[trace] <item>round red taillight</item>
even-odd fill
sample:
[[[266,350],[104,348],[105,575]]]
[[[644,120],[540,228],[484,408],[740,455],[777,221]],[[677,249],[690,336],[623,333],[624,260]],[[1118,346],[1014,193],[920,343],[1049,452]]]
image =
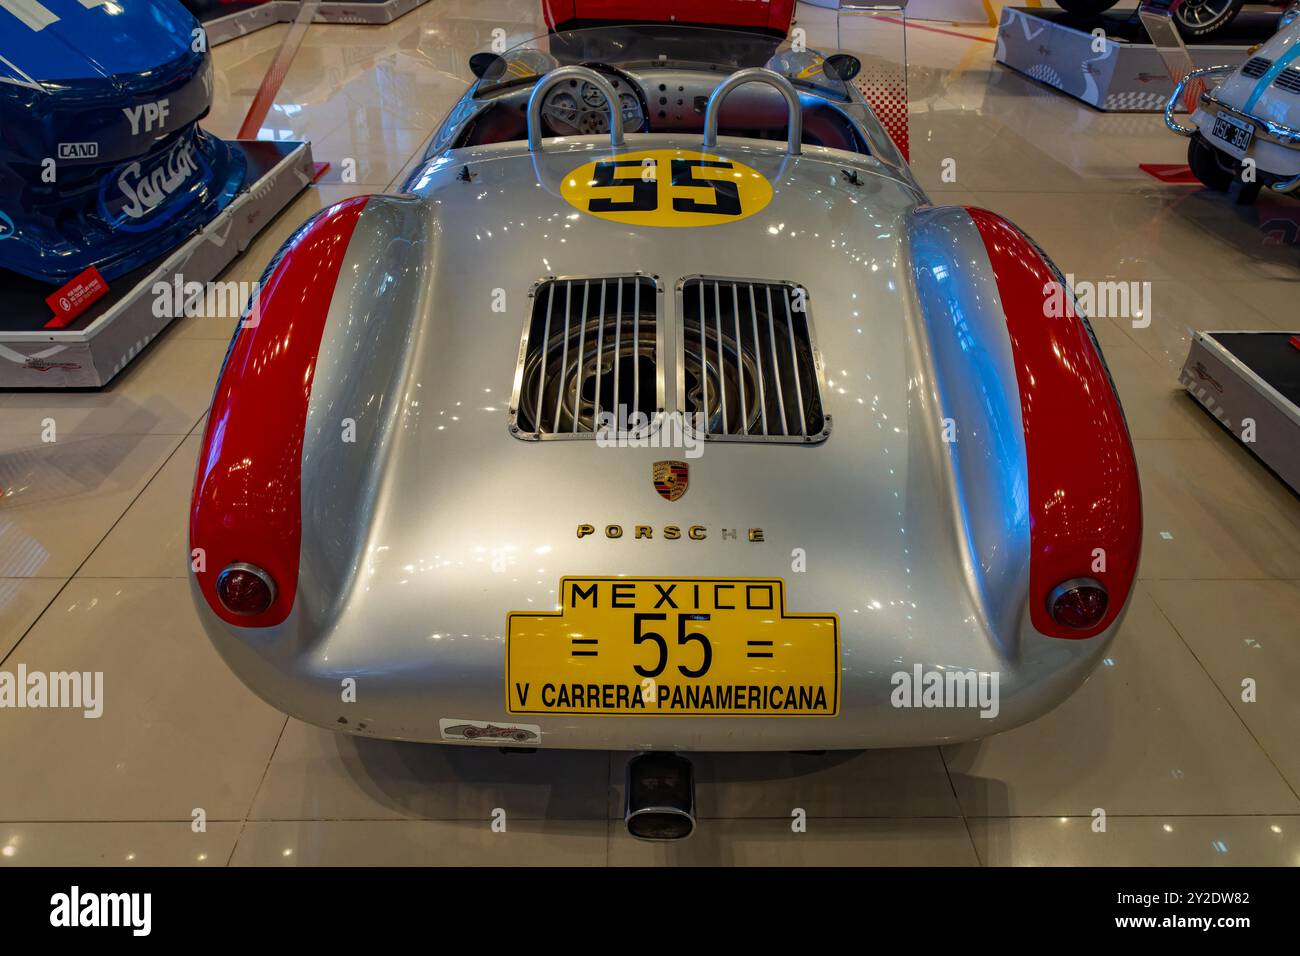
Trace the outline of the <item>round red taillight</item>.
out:
[[[1048,607],[1053,619],[1062,626],[1081,630],[1091,628],[1100,623],[1105,616],[1108,605],[1108,595],[1103,585],[1094,579],[1082,578],[1065,581],[1057,586],[1048,597]]]
[[[242,616],[250,616],[263,613],[270,608],[275,598],[276,591],[274,582],[268,573],[253,565],[245,563],[234,563],[222,570],[216,581],[216,593],[223,606],[231,613]]]

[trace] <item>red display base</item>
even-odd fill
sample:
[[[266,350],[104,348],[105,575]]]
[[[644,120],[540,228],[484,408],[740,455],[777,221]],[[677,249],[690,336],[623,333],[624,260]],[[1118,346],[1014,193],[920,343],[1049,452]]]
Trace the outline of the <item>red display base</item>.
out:
[[[1200,181],[1192,174],[1189,165],[1183,164],[1140,163],[1138,168],[1162,182],[1169,184],[1195,184]]]

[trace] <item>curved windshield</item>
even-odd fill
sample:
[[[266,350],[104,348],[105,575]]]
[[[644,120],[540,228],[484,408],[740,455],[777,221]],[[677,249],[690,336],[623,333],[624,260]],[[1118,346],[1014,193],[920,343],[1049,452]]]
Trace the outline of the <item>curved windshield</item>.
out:
[[[724,76],[747,67],[766,67],[788,77],[793,83],[832,98],[849,99],[846,83],[825,73],[825,55],[807,48],[795,49],[790,40],[746,32],[668,24],[647,24],[588,28],[558,32],[536,37],[510,48],[483,75],[479,93],[489,93],[502,87],[534,82],[537,76],[563,65],[602,63],[625,70],[678,69],[715,72]]]

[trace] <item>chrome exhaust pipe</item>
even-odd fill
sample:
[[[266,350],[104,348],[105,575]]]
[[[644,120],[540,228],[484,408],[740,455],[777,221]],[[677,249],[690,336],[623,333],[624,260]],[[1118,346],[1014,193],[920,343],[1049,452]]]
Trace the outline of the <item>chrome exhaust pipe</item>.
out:
[[[695,809],[693,767],[686,758],[673,753],[651,752],[638,755],[628,762],[625,792],[625,823],[630,834],[639,839],[651,841],[683,840],[695,830]]]

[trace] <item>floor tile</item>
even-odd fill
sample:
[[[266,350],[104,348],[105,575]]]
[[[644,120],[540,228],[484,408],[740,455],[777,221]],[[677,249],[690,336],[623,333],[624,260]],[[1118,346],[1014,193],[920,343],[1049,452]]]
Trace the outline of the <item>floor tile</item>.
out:
[[[1160,608],[1294,790],[1300,792],[1300,635],[1300,581],[1171,581],[1150,581],[1148,588]],[[1246,680],[1254,682],[1252,703],[1244,700]]]
[[[1150,283],[1150,304],[1149,325],[1141,326],[1128,322],[1116,322],[1130,340],[1160,364],[1166,376],[1175,380],[1187,358],[1193,331],[1272,329],[1275,325],[1273,318],[1247,305],[1245,299],[1225,284],[1157,280]],[[1267,280],[1257,280],[1255,284],[1262,287],[1274,284]]]
[[[1221,287],[1225,295],[1247,305],[1270,320],[1274,326],[1280,329],[1300,331],[1300,309],[1296,308],[1300,300],[1300,279],[1266,281],[1233,279],[1226,277]]]
[[[1236,205],[1231,197],[1205,190],[1187,199],[1178,209],[1189,222],[1194,221],[1205,238],[1220,254],[1213,260],[1200,259],[1198,248],[1170,246],[1161,250],[1161,255],[1170,259],[1183,257],[1189,270],[1213,261],[1214,272],[1202,279],[1296,280],[1296,256],[1300,248],[1300,210],[1293,198],[1262,194],[1254,205]]]
[[[1106,662],[1072,697],[1046,716],[1014,730],[981,741],[944,748],[944,755],[963,812],[971,817],[1086,815],[1101,807],[1108,815],[1288,813],[1300,812],[1300,802],[1144,589],[1140,587]]]
[[[1128,817],[1108,816],[1103,833],[1093,830],[1093,817],[972,818],[968,825],[982,864],[992,866],[1177,866],[1200,867],[1223,866],[1300,866],[1300,816],[1158,816]]]
[[[1134,320],[1128,319],[1117,319],[1106,316],[1089,315],[1089,325],[1102,350],[1103,356],[1109,366],[1111,359],[1111,353],[1113,349],[1130,350],[1134,349],[1134,344],[1125,328]]]
[[[817,755],[779,752],[701,753],[689,755],[695,773],[697,816],[702,819],[768,817],[788,818],[796,807],[821,818],[957,816],[960,811],[937,747],[890,750],[832,751]],[[615,754],[611,763],[611,818],[622,818],[628,754]]]
[[[0,662],[7,655],[42,613],[65,582],[60,578],[0,578]]]
[[[278,866],[594,866],[606,863],[606,821],[512,822],[507,814],[504,832],[493,831],[491,821],[343,821],[251,822],[243,827],[231,865]]]
[[[1139,573],[1141,578],[1284,578],[1294,576],[1300,564],[1300,501],[1260,463],[1219,428],[1199,440],[1162,440],[1140,439],[1134,442],[1142,486],[1144,509],[1144,548]]]
[[[620,821],[610,821],[610,865],[655,866],[697,865],[714,866],[964,866],[978,864],[968,831],[961,819],[840,819],[808,818],[806,832],[792,832],[790,818],[712,821],[702,824],[690,838],[674,843],[652,843],[631,838]]]
[[[158,823],[120,822],[0,823],[0,866],[49,866],[72,867],[97,866],[125,867],[134,866],[225,866],[233,850],[240,825],[232,822],[207,824],[203,832],[195,833],[189,821]]]
[[[988,191],[975,193],[978,202],[1006,217],[1032,236],[1040,231],[1059,228],[1062,222],[1077,224],[1080,233],[1086,235],[1102,234],[1132,236],[1146,234],[1154,242],[1168,240],[1158,235],[1160,219],[1176,206],[1177,198],[1160,192],[1134,189],[1121,194],[1081,192]]]
[[[329,162],[332,168],[321,177],[324,184],[359,185],[373,192],[384,192],[428,138],[430,130],[394,126],[384,119],[384,114],[373,107],[353,113],[345,124],[323,139],[313,143],[313,158],[319,162]]]
[[[503,808],[512,818],[560,820],[605,819],[609,757],[605,752],[548,750],[502,753],[498,748],[396,742],[342,735],[291,719],[280,741],[249,817],[256,820],[339,819],[396,819],[488,820],[496,808]]]
[[[1195,401],[1178,381],[1177,375],[1173,370],[1151,358],[1145,351],[1131,346],[1125,347],[1103,347],[1106,362],[1117,388],[1131,437],[1135,439],[1190,438],[1209,438],[1218,425]]]
[[[202,434],[192,434],[184,440],[87,560],[78,573],[81,578],[116,577],[142,578],[187,577],[190,571],[189,532],[188,520],[198,456],[202,443]]]
[[[224,665],[203,634],[191,602],[188,583],[182,580],[76,580],[72,581],[5,663],[6,671],[102,673],[102,716],[87,719],[83,709],[16,709],[0,712],[0,753],[5,753],[5,771],[0,777],[0,821],[190,821],[195,808],[205,811],[208,822],[243,820],[285,720],[243,687]]]
[[[0,577],[70,577],[100,542],[182,441],[178,436],[106,435],[93,437],[67,437],[48,444],[33,441],[19,444],[0,437],[0,487],[4,493],[0,515]]]

